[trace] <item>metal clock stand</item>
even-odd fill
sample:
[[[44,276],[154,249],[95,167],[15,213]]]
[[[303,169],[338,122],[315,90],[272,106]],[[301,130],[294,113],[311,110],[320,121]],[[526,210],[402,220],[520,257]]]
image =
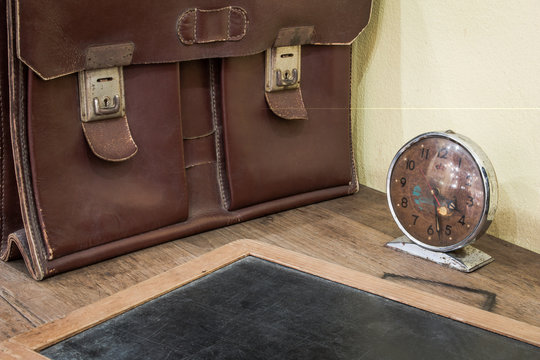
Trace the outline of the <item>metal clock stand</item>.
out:
[[[442,252],[429,250],[414,243],[405,236],[401,236],[392,241],[388,242],[386,246],[409,254],[418,257],[429,260],[438,264],[445,265],[457,270],[468,273],[488,264],[494,260],[494,258],[482,251],[477,249],[470,245],[464,247],[450,252]]]

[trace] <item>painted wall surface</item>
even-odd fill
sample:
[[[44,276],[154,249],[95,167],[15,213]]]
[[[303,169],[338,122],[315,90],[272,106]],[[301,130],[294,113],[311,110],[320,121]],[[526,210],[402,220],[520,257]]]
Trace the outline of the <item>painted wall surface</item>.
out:
[[[472,139],[487,153],[496,171],[499,184],[499,208],[488,233],[540,253],[540,0],[516,0],[511,2],[494,0],[374,0],[371,22],[354,44],[353,79],[353,128],[360,182],[370,187],[384,191],[388,167],[394,155],[403,144],[418,134],[429,131],[451,129]]]

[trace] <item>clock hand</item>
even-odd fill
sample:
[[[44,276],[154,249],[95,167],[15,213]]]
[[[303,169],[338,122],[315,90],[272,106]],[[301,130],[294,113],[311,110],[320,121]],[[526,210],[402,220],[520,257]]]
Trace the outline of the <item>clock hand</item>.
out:
[[[449,201],[448,205],[448,209],[449,209],[456,212],[461,213],[463,212],[456,206],[456,200],[451,200],[453,201]]]
[[[420,171],[424,178],[429,188],[431,193],[434,197],[437,203],[438,207],[441,207],[441,205],[436,195],[435,196],[435,192],[431,186],[428,179],[427,178],[425,174],[421,168]]]
[[[435,214],[436,225],[436,229],[440,242],[441,235],[440,231],[439,210],[442,207],[438,199],[425,174],[421,168],[420,171],[426,182],[430,190],[430,191],[434,198],[438,206],[434,206]]]
[[[438,209],[435,209],[436,225],[436,230],[438,234],[439,240],[440,242],[441,236],[440,229],[440,225],[439,218]]]

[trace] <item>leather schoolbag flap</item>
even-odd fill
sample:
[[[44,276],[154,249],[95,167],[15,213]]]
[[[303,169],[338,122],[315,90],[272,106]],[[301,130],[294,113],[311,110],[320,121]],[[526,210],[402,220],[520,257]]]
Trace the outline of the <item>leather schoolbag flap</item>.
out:
[[[19,59],[45,80],[95,68],[136,64],[167,63],[206,58],[244,56],[262,52],[275,45],[276,41],[296,46],[300,42],[316,44],[350,44],[368,23],[371,10],[371,0],[293,0],[265,1],[243,0],[202,0],[198,1],[174,0],[105,1],[101,0],[16,0],[16,40]],[[283,29],[313,27],[312,37],[304,38],[289,32],[277,38]]]

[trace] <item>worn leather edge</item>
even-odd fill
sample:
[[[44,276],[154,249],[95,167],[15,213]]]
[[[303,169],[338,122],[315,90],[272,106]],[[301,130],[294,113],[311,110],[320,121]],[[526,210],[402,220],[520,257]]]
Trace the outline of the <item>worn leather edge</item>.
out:
[[[314,26],[300,26],[296,27],[282,28],[278,33],[275,41],[273,46],[276,47],[290,46],[294,46],[312,44],[315,37],[315,30]]]
[[[349,194],[353,194],[359,191],[359,185],[358,174],[356,166],[355,155],[355,150],[353,144],[353,133],[352,110],[352,66],[353,62],[352,55],[353,57],[352,45],[349,48],[349,101],[348,106],[349,110],[348,114],[349,132],[349,142],[351,161],[351,181],[349,185]]]
[[[335,44],[331,43],[324,44],[315,42],[313,45],[352,45],[366,30],[370,22],[374,7],[373,0],[371,0],[370,3],[369,8],[369,12],[367,18],[368,18],[368,22],[366,24],[360,31],[350,42],[346,43]]]
[[[129,159],[136,155],[138,151],[138,147],[133,139],[126,115],[115,119],[109,119],[92,122],[82,122],[82,129],[88,145],[95,156],[103,160],[113,162],[121,162]]]
[[[19,249],[18,245],[13,242],[9,239],[9,236],[8,236],[0,242],[0,260],[7,262],[8,261],[19,259],[23,256]]]
[[[279,117],[289,120],[308,120],[308,114],[304,104],[301,88],[297,88],[295,89],[290,89],[265,93],[266,102],[273,113]]]
[[[5,179],[7,176],[6,171],[6,167],[5,163],[6,161],[4,153],[10,150],[7,150],[4,141],[6,130],[5,126],[6,122],[5,120],[6,115],[4,111],[4,90],[2,86],[4,81],[0,78],[0,138],[0,157],[1,165],[0,169],[1,173],[0,175],[1,187],[1,200],[0,225],[0,257],[1,255],[1,249],[4,245],[4,242],[7,242],[6,230],[5,211],[6,204],[5,203]],[[7,69],[3,68],[0,71],[4,71]],[[2,77],[7,76],[7,75],[2,74]],[[0,14],[4,14],[1,11]],[[0,24],[4,23],[2,21]]]
[[[8,60],[10,80],[9,84],[10,100],[10,126],[16,178],[25,232],[27,241],[23,243],[19,237],[11,237],[10,244],[16,244],[24,258],[32,260],[26,263],[33,278],[40,280],[46,276],[46,254],[37,216],[33,194],[27,146],[25,106],[25,81],[23,75],[22,63],[16,60],[14,49],[13,28],[13,9],[11,0],[7,1],[8,36]],[[11,251],[11,245],[6,248]],[[10,257],[9,253],[4,256]]]
[[[88,70],[105,68],[114,67],[127,66],[131,64],[135,48],[135,44],[131,42],[126,43],[96,46],[91,46],[86,49],[85,68]]]
[[[4,242],[6,242],[10,233],[22,227],[22,221],[15,180],[15,174],[13,163],[10,128],[9,105],[8,43],[7,24],[7,6],[5,1],[0,1],[3,6],[0,10],[0,25],[2,25],[2,31],[0,31],[0,55],[2,58],[0,62],[0,159],[1,164],[0,185],[1,216],[0,223],[0,247],[7,246]],[[15,249],[11,253],[10,259],[16,258],[20,257],[19,251]]]
[[[34,259],[30,255],[31,253],[29,249],[26,233],[24,229],[21,229],[9,235],[7,240],[5,242],[5,247],[3,246],[0,252],[0,260],[7,261],[11,260],[15,251],[18,250],[23,259],[28,270],[30,274],[33,278],[37,280],[41,280],[39,273],[35,273],[35,269],[40,267],[34,264]]]

